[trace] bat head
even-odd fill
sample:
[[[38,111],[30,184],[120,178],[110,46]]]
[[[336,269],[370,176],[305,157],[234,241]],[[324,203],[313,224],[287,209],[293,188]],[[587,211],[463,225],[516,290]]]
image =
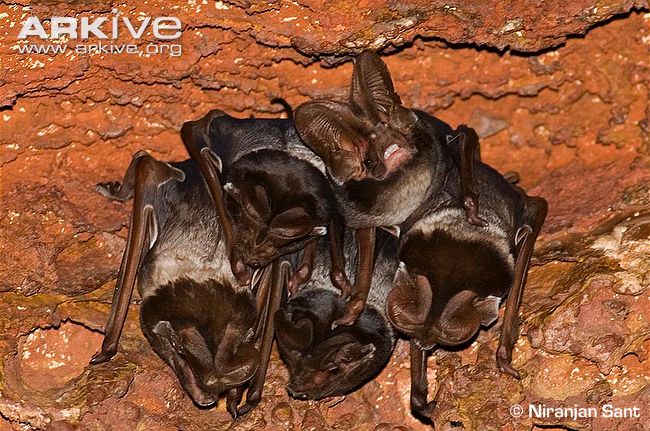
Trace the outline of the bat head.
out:
[[[455,346],[465,343],[474,337],[482,326],[487,326],[497,320],[500,300],[507,292],[513,281],[513,261],[505,257],[495,248],[484,242],[460,240],[440,230],[425,233],[419,232],[406,236],[400,248],[400,266],[396,273],[387,304],[387,315],[392,324],[400,331],[416,339],[423,348],[429,349],[437,345]]]
[[[349,102],[338,102],[325,100],[306,102],[297,108],[295,114],[296,129],[305,143],[324,160],[333,179],[339,183],[368,179],[381,181],[400,169],[417,153],[413,135],[417,117],[414,112],[403,107],[399,96],[395,93],[392,81],[387,68],[378,55],[366,50],[356,59]]]
[[[326,228],[333,211],[333,196],[326,178],[315,168],[306,162],[288,157],[285,153],[277,151],[259,151],[241,159],[233,169],[229,177],[230,181],[224,185],[226,208],[232,221],[234,241],[234,253],[248,265],[257,268],[264,266],[281,256],[302,249],[309,242],[315,240],[327,232]]]
[[[388,360],[392,349],[392,335],[387,322],[375,309],[368,307],[354,325],[332,328],[333,321],[342,316],[345,308],[345,302],[337,293],[320,289],[310,289],[302,292],[276,313],[275,319],[278,348],[290,374],[287,389],[290,395],[299,399],[320,399],[332,396],[348,394],[368,381],[380,371]]]
[[[236,292],[229,284],[210,280],[201,283],[188,279],[180,279],[158,289],[152,296],[145,298],[141,307],[141,326],[152,347],[174,370],[182,386],[197,405],[206,406],[216,403],[219,395],[232,388],[241,386],[253,376],[259,366],[259,353],[254,346],[254,330],[256,311],[254,300],[250,292]]]

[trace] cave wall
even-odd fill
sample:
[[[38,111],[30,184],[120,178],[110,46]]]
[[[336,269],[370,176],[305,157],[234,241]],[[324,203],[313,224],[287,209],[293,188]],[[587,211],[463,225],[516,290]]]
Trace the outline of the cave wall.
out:
[[[270,99],[281,95],[294,106],[310,98],[346,96],[351,74],[350,57],[366,48],[381,49],[404,104],[432,113],[455,126],[464,122],[480,131],[482,158],[502,171],[518,170],[525,188],[548,199],[551,209],[537,248],[522,308],[522,331],[513,362],[525,377],[519,382],[497,372],[494,360],[499,324],[482,334],[467,350],[435,352],[429,362],[431,396],[440,402],[433,419],[440,429],[532,429],[543,424],[583,429],[641,429],[648,420],[599,418],[584,420],[513,418],[508,408],[515,403],[545,402],[548,406],[611,402],[622,407],[638,405],[650,416],[649,212],[650,166],[650,15],[645,1],[565,1],[451,2],[363,0],[357,1],[210,1],[121,3],[106,1],[0,1],[0,256],[0,429],[226,429],[427,429],[408,414],[408,347],[400,342],[391,363],[378,379],[342,401],[297,402],[285,395],[286,374],[275,353],[261,407],[233,425],[223,407],[199,411],[183,393],[173,375],[149,347],[138,326],[136,304],[131,309],[119,354],[106,365],[85,366],[99,345],[126,236],[130,205],[109,202],[92,191],[96,182],[120,179],[133,153],[144,148],[160,159],[179,160],[187,157],[178,133],[182,123],[217,107],[235,116],[269,117],[282,115]],[[17,34],[27,16],[113,16],[113,7],[126,16],[176,16],[182,20],[182,56],[109,54],[20,54]],[[148,33],[139,41],[122,34],[120,43],[149,44],[155,39]],[[65,38],[51,43],[74,45]]]

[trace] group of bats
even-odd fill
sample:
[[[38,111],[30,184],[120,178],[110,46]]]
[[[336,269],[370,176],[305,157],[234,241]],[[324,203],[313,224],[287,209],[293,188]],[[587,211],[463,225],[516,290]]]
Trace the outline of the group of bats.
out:
[[[122,182],[99,183],[96,191],[118,201],[134,200],[128,239],[100,352],[93,357],[92,364],[109,360],[116,352],[136,280],[141,297],[140,318],[142,329],[151,346],[174,371],[185,391],[198,406],[211,406],[225,395],[227,409],[235,419],[259,404],[274,338],[289,373],[287,391],[296,399],[318,399],[350,393],[376,376],[390,359],[398,332],[410,339],[412,412],[423,421],[429,418],[436,403],[427,400],[426,352],[437,346],[458,346],[473,340],[480,328],[497,321],[501,299],[507,298],[496,360],[500,371],[519,377],[510,360],[516,336],[518,310],[534,244],[548,210],[544,198],[528,196],[516,183],[517,174],[503,176],[480,160],[478,134],[464,125],[455,130],[430,114],[404,107],[394,88],[388,69],[378,55],[366,50],[355,59],[349,101],[317,100],[304,103],[293,112],[283,100],[289,119],[237,119],[217,110],[182,126],[181,137],[192,159],[168,164],[141,151],[134,156]]]

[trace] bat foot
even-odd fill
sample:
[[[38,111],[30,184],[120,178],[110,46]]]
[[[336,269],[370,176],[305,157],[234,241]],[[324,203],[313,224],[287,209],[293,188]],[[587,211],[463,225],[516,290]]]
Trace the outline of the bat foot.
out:
[[[511,355],[508,354],[503,347],[500,347],[497,352],[497,365],[500,372],[507,374],[518,380],[522,380],[521,379],[520,373],[512,366],[511,361]]]
[[[352,298],[347,305],[344,315],[340,318],[334,321],[332,326],[333,330],[336,326],[350,326],[354,324],[362,313],[365,307],[365,300],[360,298]]]
[[[466,212],[466,216],[470,224],[482,227],[488,227],[488,222],[478,216],[478,205],[476,196],[472,195],[468,195],[464,197],[463,204]]]
[[[237,409],[235,414],[232,418],[238,418],[243,416],[247,414],[251,411],[259,404],[260,400],[253,400],[247,399],[247,400],[241,407]]]
[[[427,423],[431,423],[431,417],[434,410],[437,404],[435,401],[423,402],[417,399],[411,399],[411,409],[415,417],[416,417],[423,422]]]
[[[239,417],[238,414],[237,408],[242,399],[243,391],[243,387],[237,387],[229,390],[226,397],[226,408],[230,415],[235,420]]]
[[[340,290],[342,298],[348,298],[350,295],[352,290],[352,286],[346,275],[343,271],[333,269],[331,272],[331,280],[334,286]]]
[[[116,353],[116,349],[102,349],[101,351],[97,353],[91,358],[90,363],[94,365],[97,364],[103,363],[109,361]]]
[[[511,376],[517,380],[521,380],[521,376],[519,372],[510,364],[499,364],[498,367],[500,371],[501,372],[507,374]]]
[[[99,183],[94,187],[95,192],[109,199],[116,200],[123,202],[129,199],[132,194],[123,190],[123,186],[121,182],[117,181],[106,182]]]

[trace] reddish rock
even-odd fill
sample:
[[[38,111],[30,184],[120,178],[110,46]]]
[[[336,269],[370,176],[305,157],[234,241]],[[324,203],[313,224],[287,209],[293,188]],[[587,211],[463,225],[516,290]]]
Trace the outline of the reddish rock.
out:
[[[400,341],[387,368],[374,381],[348,397],[303,403],[286,396],[287,375],[276,352],[273,356],[263,400],[258,409],[233,424],[223,405],[199,410],[183,392],[173,373],[151,349],[139,329],[136,299],[129,314],[118,354],[108,363],[96,366],[85,365],[102,338],[94,331],[104,327],[127,232],[130,204],[109,202],[92,191],[96,182],[120,179],[133,153],[144,148],[161,159],[180,160],[186,157],[178,132],[183,123],[217,107],[237,116],[278,116],[281,109],[268,101],[281,95],[294,106],[312,97],[346,97],[351,71],[350,56],[366,48],[382,49],[404,103],[437,115],[454,126],[464,122],[480,130],[482,158],[502,171],[519,171],[522,186],[549,199],[550,212],[538,245],[523,302],[521,333],[512,362],[524,377],[519,382],[498,372],[494,360],[500,323],[484,332],[466,349],[434,351],[429,359],[430,398],[439,401],[433,417],[438,430],[645,429],[650,405],[649,222],[650,194],[650,14],[633,11],[648,5],[646,1],[456,2],[362,0],[357,2],[194,0],[175,5],[159,1],[117,7],[126,17],[176,15],[183,21],[182,56],[68,55],[21,54],[17,52],[19,23],[29,15],[111,16],[112,2],[21,1],[0,4],[0,176],[0,355],[0,429],[178,430],[233,429],[405,430],[428,429],[410,416],[408,344]],[[550,407],[606,405],[643,409],[644,417],[559,419],[528,417],[528,407],[538,402]],[[119,43],[136,43],[141,49],[154,39],[148,32],[140,42],[120,36]],[[514,419],[509,408],[519,403],[527,414]]]
[[[24,338],[19,344],[19,357],[20,377],[30,388],[43,392],[53,388],[59,388],[83,372],[92,356],[101,344],[102,337],[100,333],[93,332],[80,325],[66,322],[58,328],[52,328],[44,330],[36,329]]]

